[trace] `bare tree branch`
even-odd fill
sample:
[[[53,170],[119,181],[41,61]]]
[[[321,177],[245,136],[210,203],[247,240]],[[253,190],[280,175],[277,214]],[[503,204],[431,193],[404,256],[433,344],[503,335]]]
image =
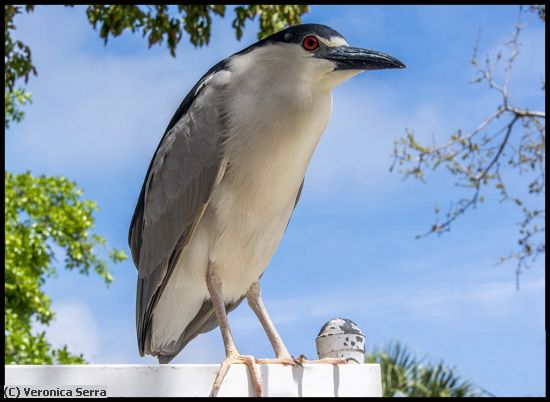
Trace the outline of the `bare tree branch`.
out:
[[[416,237],[420,238],[435,233],[439,235],[449,231],[454,221],[485,200],[481,191],[492,183],[501,195],[501,202],[510,201],[521,207],[524,217],[519,224],[519,251],[513,252],[508,256],[500,259],[500,263],[512,259],[516,260],[516,275],[518,288],[520,273],[541,254],[545,253],[544,230],[545,209],[528,208],[524,199],[511,195],[502,174],[503,165],[507,174],[513,172],[530,175],[527,187],[528,194],[535,196],[544,195],[545,187],[545,112],[525,108],[514,104],[510,92],[511,72],[521,48],[519,40],[522,31],[526,26],[521,20],[523,10],[520,6],[520,18],[514,29],[511,39],[503,44],[507,54],[505,60],[501,49],[493,59],[487,54],[483,64],[478,61],[478,52],[479,34],[475,45],[471,62],[476,69],[477,76],[471,83],[487,83],[490,90],[496,91],[501,95],[501,99],[495,111],[488,115],[473,131],[466,133],[459,129],[442,145],[437,145],[433,139],[431,145],[422,145],[416,140],[413,132],[407,128],[406,136],[395,141],[393,155],[393,161],[390,172],[398,165],[404,178],[413,177],[424,182],[425,172],[444,167],[455,179],[455,186],[469,188],[474,190],[470,197],[462,198],[451,204],[444,218],[440,218],[440,210],[436,208],[436,219],[427,232]],[[504,61],[502,82],[496,80],[495,75],[500,61]],[[542,91],[546,87],[543,80]],[[497,124],[503,120],[505,125]],[[540,9],[535,9],[540,15]]]

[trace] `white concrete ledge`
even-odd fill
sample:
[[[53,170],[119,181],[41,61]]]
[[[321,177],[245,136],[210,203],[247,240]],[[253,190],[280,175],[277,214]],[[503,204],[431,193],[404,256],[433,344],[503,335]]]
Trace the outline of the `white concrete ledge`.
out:
[[[184,364],[186,365],[66,365],[62,366],[32,365],[21,366],[5,365],[5,385],[45,385],[60,386],[93,385],[106,387],[107,395],[111,397],[175,397],[208,396],[219,365]],[[369,397],[382,397],[380,368],[378,364],[352,364],[335,366],[328,364],[305,364],[303,368],[279,365],[260,365],[265,396],[324,397],[338,396]],[[255,396],[246,366],[240,364],[231,367],[217,396]]]

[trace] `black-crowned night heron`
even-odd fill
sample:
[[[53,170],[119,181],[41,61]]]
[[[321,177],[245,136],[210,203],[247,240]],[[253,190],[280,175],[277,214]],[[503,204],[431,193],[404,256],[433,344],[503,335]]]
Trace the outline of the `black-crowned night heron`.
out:
[[[331,111],[331,89],[361,71],[405,67],[400,61],[384,53],[351,47],[339,33],[325,25],[305,24],[291,27],[268,37],[219,62],[202,77],[183,100],[167,127],[148,169],[130,226],[129,239],[133,260],[138,269],[136,320],[140,355],[150,354],[158,357],[160,363],[168,363],[196,336],[220,326],[227,358],[220,367],[213,388],[215,395],[231,363],[245,363],[249,368],[257,393],[262,394],[256,363],[295,364],[299,361],[290,355],[264,308],[260,294],[259,279],[279,244],[301,192],[306,168],[325,128]],[[239,353],[228,325],[227,313],[236,308],[245,297],[260,321],[275,351],[276,359],[257,360]]]

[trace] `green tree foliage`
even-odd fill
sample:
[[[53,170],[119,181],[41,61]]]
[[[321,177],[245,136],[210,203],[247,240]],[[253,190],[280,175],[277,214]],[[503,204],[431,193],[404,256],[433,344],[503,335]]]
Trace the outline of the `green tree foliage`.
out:
[[[32,96],[21,87],[16,86],[21,79],[26,84],[31,74],[36,75],[36,70],[32,62],[30,48],[19,40],[12,39],[12,33],[16,28],[14,21],[14,17],[21,12],[22,6],[5,5],[5,10],[5,128],[8,128],[10,121],[18,122],[23,118],[24,114],[20,107],[25,104],[30,102]],[[32,12],[33,6],[25,6],[25,12]]]
[[[501,202],[510,202],[522,209],[523,218],[518,224],[517,248],[499,259],[499,263],[513,259],[516,263],[516,284],[519,289],[519,274],[545,252],[545,208],[533,207],[541,196],[545,196],[545,111],[532,110],[515,102],[510,90],[510,75],[517,57],[521,49],[520,34],[525,25],[520,19],[526,8],[520,8],[520,18],[511,37],[492,60],[488,55],[483,62],[478,59],[476,44],[471,62],[477,72],[477,76],[471,83],[484,83],[501,98],[494,110],[471,131],[457,130],[441,143],[420,143],[412,130],[407,130],[406,136],[397,140],[394,149],[394,163],[391,169],[398,165],[405,178],[411,177],[423,181],[430,171],[445,170],[457,186],[468,190],[470,194],[453,202],[443,217],[436,207],[436,219],[425,235],[447,233],[458,218],[484,201],[491,188],[497,189]],[[524,191],[514,194],[509,188],[509,177],[522,176],[525,183]],[[535,12],[543,24],[545,19],[545,6],[532,6],[528,10]],[[543,81],[533,83],[533,87],[541,89],[540,100],[544,103],[545,85]]]
[[[212,18],[213,14],[224,18],[226,9],[225,5],[181,5],[170,7],[166,5],[145,6],[129,5],[92,5],[87,8],[87,16],[94,29],[99,28],[100,36],[107,43],[109,36],[116,37],[126,30],[142,32],[143,37],[147,36],[149,45],[160,44],[165,40],[173,57],[177,45],[182,39],[184,30],[189,36],[190,42],[195,46],[207,45],[210,39]],[[248,5],[234,7],[235,16],[232,25],[236,33],[237,39],[241,39],[246,21],[259,17],[260,28],[258,34],[260,39],[280,30],[286,26],[300,23],[302,15],[308,11],[308,5]]]
[[[380,363],[383,388],[383,396],[388,397],[402,396],[407,397],[474,397],[491,395],[489,393],[477,387],[461,377],[454,368],[447,367],[443,361],[435,364],[429,362],[425,363],[425,358],[419,359],[399,343],[391,343],[382,350],[377,350],[366,355],[365,363]]]
[[[54,350],[47,341],[43,332],[36,334],[31,331],[32,323],[37,322],[47,325],[54,316],[50,298],[44,293],[42,288],[47,278],[55,274],[54,261],[63,253],[64,266],[69,269],[76,269],[87,276],[93,270],[109,284],[112,280],[106,261],[99,257],[99,247],[105,248],[105,241],[101,236],[88,232],[93,228],[94,222],[93,213],[97,208],[93,201],[82,199],[82,191],[72,182],[63,177],[33,177],[30,173],[18,174],[5,172],[5,181],[5,351],[6,363],[26,364],[55,363],[83,363],[83,356],[70,354],[66,347]],[[109,254],[110,261],[119,262],[126,258],[122,251],[114,249]]]

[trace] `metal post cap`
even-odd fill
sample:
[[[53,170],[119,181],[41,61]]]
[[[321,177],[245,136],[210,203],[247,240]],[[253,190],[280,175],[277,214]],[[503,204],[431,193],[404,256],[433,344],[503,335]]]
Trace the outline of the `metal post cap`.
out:
[[[351,320],[343,318],[335,318],[323,325],[316,339],[317,352],[320,359],[328,357],[339,358],[344,358],[349,361],[353,361],[357,363],[363,363],[365,350],[365,336],[357,325]]]

